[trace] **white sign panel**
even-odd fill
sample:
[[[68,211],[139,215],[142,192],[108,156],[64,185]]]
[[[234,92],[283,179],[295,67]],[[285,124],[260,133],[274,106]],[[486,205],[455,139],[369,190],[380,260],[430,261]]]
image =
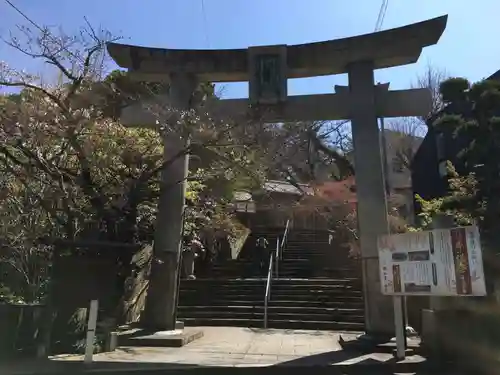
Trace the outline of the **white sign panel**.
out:
[[[486,291],[479,232],[477,226],[469,226],[446,229],[381,236],[378,240],[382,293],[388,295],[423,295],[446,296],[486,296]]]

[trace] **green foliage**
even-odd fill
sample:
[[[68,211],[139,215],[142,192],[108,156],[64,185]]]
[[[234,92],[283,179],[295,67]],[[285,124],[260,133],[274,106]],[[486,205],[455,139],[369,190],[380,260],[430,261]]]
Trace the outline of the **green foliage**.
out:
[[[15,48],[56,67],[60,77],[59,81],[50,83],[38,76],[14,69],[0,61],[0,88],[9,87],[21,88],[20,93],[0,96],[0,190],[4,202],[0,207],[0,271],[7,281],[11,293],[26,301],[35,301],[43,297],[50,266],[50,251],[40,245],[39,239],[45,237],[72,240],[100,240],[130,243],[152,242],[163,165],[173,160],[164,161],[163,136],[167,133],[189,137],[192,145],[182,151],[200,159],[191,164],[187,190],[186,230],[191,233],[207,227],[229,234],[239,226],[227,206],[235,188],[249,188],[262,179],[260,148],[252,134],[237,123],[212,118],[198,108],[208,99],[215,99],[214,86],[209,83],[200,84],[192,99],[193,111],[179,111],[168,107],[150,108],[151,113],[157,120],[157,129],[126,128],[118,121],[123,108],[138,100],[146,100],[169,89],[167,84],[135,82],[126,72],[117,70],[105,75],[102,70],[102,55],[106,43],[89,30],[75,37],[46,29],[43,37],[24,27],[21,38],[15,38],[10,44]],[[129,264],[132,254],[128,251],[117,251],[116,260],[123,265]],[[180,182],[173,181],[165,185],[167,189]]]
[[[13,293],[7,285],[4,285],[0,284],[0,303],[4,302],[5,303],[23,303],[24,301],[21,297],[17,296],[16,297],[16,293]]]
[[[450,187],[449,195],[445,197],[441,197],[430,200],[426,200],[417,194],[415,198],[421,210],[419,214],[419,228],[411,228],[411,230],[425,229],[430,227],[434,219],[441,215],[452,217],[457,225],[471,225],[475,223],[477,217],[480,217],[480,213],[474,211],[475,202],[476,180],[473,174],[469,174],[465,176],[460,176],[456,171],[452,164],[448,160],[447,164],[448,180]]]
[[[449,191],[448,195],[428,202],[419,197],[416,198],[422,209],[420,216],[422,226],[427,227],[432,222],[432,218],[441,214],[452,216],[457,224],[464,225],[475,223],[480,225],[484,239],[492,245],[498,243],[497,225],[500,218],[500,164],[500,118],[500,83],[496,81],[482,81],[472,85],[465,79],[455,78],[442,83],[441,90],[443,97],[449,106],[445,114],[436,120],[434,124],[435,131],[450,135],[463,145],[457,156],[461,165],[460,173],[448,162],[448,173]]]
[[[445,103],[455,102],[463,100],[465,98],[467,90],[471,87],[469,81],[463,78],[451,78],[442,82],[440,85],[440,91],[442,99]]]

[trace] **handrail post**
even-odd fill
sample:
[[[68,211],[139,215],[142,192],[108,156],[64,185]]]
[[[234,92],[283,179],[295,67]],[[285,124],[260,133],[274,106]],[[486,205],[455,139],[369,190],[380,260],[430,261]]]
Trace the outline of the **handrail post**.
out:
[[[271,295],[272,274],[273,266],[274,266],[273,261],[274,261],[273,254],[270,254],[270,261],[268,271],[266,286],[266,289],[264,301],[264,328],[268,329],[267,328],[268,324],[268,302]]]
[[[277,239],[276,248],[274,253],[274,257],[276,260],[275,270],[276,272],[276,277],[279,277],[279,259],[280,243],[280,238],[279,235]]]
[[[267,329],[268,327],[268,300],[269,299],[265,298],[264,309],[264,328]]]
[[[284,247],[286,242],[290,223],[289,218],[286,223],[285,230],[280,242],[280,238],[278,235],[276,242],[276,247],[275,252],[269,255],[270,259],[267,277],[265,294],[264,303],[264,328],[267,329],[268,327],[268,305],[271,294],[271,290],[273,275],[273,271],[275,267],[276,277],[279,277],[279,261],[282,260],[283,252]]]

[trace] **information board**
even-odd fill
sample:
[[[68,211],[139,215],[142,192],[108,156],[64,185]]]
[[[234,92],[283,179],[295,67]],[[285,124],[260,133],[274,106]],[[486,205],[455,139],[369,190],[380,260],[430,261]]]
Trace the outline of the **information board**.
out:
[[[422,295],[445,296],[486,296],[486,291],[479,231],[476,226],[453,228],[382,236],[378,238],[378,247],[382,293],[388,295]]]

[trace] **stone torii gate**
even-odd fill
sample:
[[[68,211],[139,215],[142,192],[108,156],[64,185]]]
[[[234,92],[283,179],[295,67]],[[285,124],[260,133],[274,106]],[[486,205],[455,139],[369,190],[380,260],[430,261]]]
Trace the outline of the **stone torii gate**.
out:
[[[417,61],[424,47],[436,44],[446,28],[447,16],[437,18],[385,31],[337,40],[289,46],[284,45],[255,47],[227,50],[177,50],[141,47],[112,43],[108,44],[108,51],[119,66],[128,69],[132,77],[142,81],[170,83],[170,93],[163,99],[180,108],[186,108],[197,82],[222,82],[249,81],[249,99],[233,99],[217,101],[212,109],[223,115],[235,117],[250,114],[252,110],[249,104],[258,104],[270,109],[262,113],[264,122],[284,122],[351,119],[354,146],[355,172],[358,200],[358,217],[361,250],[366,332],[372,335],[394,333],[392,304],[389,299],[381,294],[377,241],[378,236],[388,232],[388,223],[381,151],[377,118],[382,117],[420,116],[431,112],[431,95],[428,89],[389,91],[387,85],[374,86],[374,70],[409,64]],[[184,195],[184,184],[161,194],[155,239],[156,253],[163,254],[166,261],[178,261],[180,249]],[[348,73],[349,87],[337,86],[335,94],[287,96],[287,79],[338,74]],[[165,304],[159,311],[162,318],[155,322],[157,329],[173,329],[177,280],[172,274],[162,290],[149,290],[157,298],[161,298]],[[130,107],[121,116],[125,125],[141,126],[154,124],[156,119],[151,113]],[[188,158],[184,156],[164,170],[164,178],[170,181],[183,181],[186,176]],[[174,155],[179,148],[179,139],[165,139],[167,157]]]

